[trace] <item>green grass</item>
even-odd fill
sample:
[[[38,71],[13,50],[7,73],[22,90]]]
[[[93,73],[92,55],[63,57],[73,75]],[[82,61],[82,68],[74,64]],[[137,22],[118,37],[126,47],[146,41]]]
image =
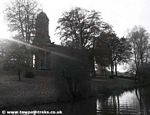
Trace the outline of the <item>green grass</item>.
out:
[[[7,74],[0,74],[0,107],[16,106],[21,105],[27,105],[45,103],[53,102],[57,102],[59,98],[60,101],[69,99],[69,94],[67,88],[67,87],[61,79],[58,79],[50,75],[43,75],[37,76],[34,78],[23,78],[23,76],[21,81],[18,81],[18,79],[17,75]]]
[[[34,77],[36,78],[24,78],[23,76],[21,81],[18,81],[18,79],[17,75],[13,74],[1,74],[0,72],[0,107],[16,106],[21,105],[28,105],[44,103],[48,103],[62,101],[66,101],[71,99],[71,95],[68,88],[66,81],[60,77],[55,77],[50,73],[38,74]],[[92,82],[92,89],[101,93],[112,93],[124,90],[134,86],[134,81],[125,79],[117,78],[113,79],[92,79],[91,84]]]
[[[122,91],[133,88],[134,86],[135,88],[135,84],[133,80],[124,79],[120,78],[117,78],[113,79],[92,79],[92,88],[96,93],[100,93],[111,94],[109,93],[113,94],[112,93],[116,94]]]

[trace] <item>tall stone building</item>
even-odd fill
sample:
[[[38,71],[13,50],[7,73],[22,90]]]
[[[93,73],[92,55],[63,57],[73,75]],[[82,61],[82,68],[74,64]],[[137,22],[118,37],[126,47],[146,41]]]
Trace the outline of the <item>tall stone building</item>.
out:
[[[34,40],[35,44],[36,45],[44,48],[45,47],[49,47],[47,46],[51,43],[49,33],[49,20],[47,16],[44,12],[42,12],[38,14],[36,20],[36,27],[35,25],[36,29],[36,39]]]
[[[70,97],[73,98],[79,97],[84,98],[88,97],[90,95],[91,91],[90,81],[89,76],[89,64],[88,53],[89,52],[84,49],[75,49],[61,46],[51,43],[49,35],[49,31],[48,28],[49,24],[49,20],[45,13],[41,12],[37,17],[36,22],[36,35],[33,44],[39,47],[35,49],[34,57],[35,61],[35,65],[34,67],[38,70],[51,70],[53,76],[55,76],[56,85],[57,93],[58,98],[62,99],[63,96],[68,98]],[[68,95],[72,95],[70,96],[68,97]]]
[[[50,69],[50,52],[45,51],[49,49],[48,48],[51,43],[49,33],[49,20],[47,16],[44,12],[42,12],[38,14],[36,20],[35,28],[36,28],[35,38],[33,42],[33,44],[39,47],[39,48],[46,49],[44,50],[36,49],[34,57],[35,57],[35,65],[34,65],[36,69],[46,70]]]

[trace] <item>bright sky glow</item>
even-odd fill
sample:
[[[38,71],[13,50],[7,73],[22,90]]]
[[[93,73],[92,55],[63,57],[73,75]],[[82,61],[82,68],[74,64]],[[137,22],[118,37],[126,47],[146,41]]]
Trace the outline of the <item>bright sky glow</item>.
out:
[[[58,37],[54,36],[56,25],[57,27],[57,21],[60,16],[61,16],[62,12],[70,10],[73,7],[79,7],[84,8],[90,10],[94,10],[99,11],[103,14],[102,15],[103,20],[107,22],[113,26],[115,31],[119,37],[121,37],[127,34],[127,30],[132,28],[135,25],[140,25],[144,26],[150,33],[150,22],[149,24],[150,16],[150,1],[148,0],[61,0],[55,0],[52,2],[49,0],[39,0],[43,9],[47,14],[50,20],[50,35],[52,39],[52,41],[57,41]]]
[[[127,34],[128,29],[130,29],[135,25],[140,25],[144,26],[150,33],[150,22],[149,24],[150,16],[150,1],[148,0],[56,0],[52,1],[48,0],[38,0],[39,3],[44,12],[48,15],[50,21],[49,24],[49,31],[51,38],[52,41],[58,44],[60,41],[57,35],[55,35],[55,31],[57,24],[58,19],[64,11],[68,11],[72,8],[75,7],[79,7],[84,8],[89,10],[93,10],[100,11],[102,14],[102,19],[112,25],[115,31],[119,37],[123,36]],[[1,0],[0,3],[0,26],[1,24],[0,31],[0,38],[7,38],[11,36],[10,32],[8,32],[7,22],[4,18],[3,11],[5,8],[6,3],[7,3],[11,0]]]
[[[128,30],[130,30],[133,26],[138,25],[145,27],[145,28],[149,33],[150,31],[150,22],[149,24],[150,18],[150,0],[52,0],[54,1],[48,0],[38,0],[39,3],[44,12],[46,13],[49,18],[50,22],[49,23],[49,32],[51,39],[51,41],[57,43],[55,44],[59,44],[60,42],[59,38],[56,34],[55,36],[55,30],[57,25],[58,17],[59,19],[64,11],[68,11],[72,8],[75,7],[79,7],[84,8],[88,10],[93,10],[100,11],[103,19],[106,23],[107,22],[112,25],[114,30],[119,37],[121,37],[127,34]],[[8,30],[7,22],[4,17],[3,11],[5,8],[6,3],[7,3],[11,0],[0,0],[0,38],[11,38],[11,34]]]
[[[133,107],[137,107],[134,109],[138,108],[137,110],[139,110],[139,106],[139,102],[136,95],[136,91],[135,90],[131,92],[130,91],[126,92],[125,92],[119,97],[120,101],[120,106],[125,106],[125,104],[128,106]]]

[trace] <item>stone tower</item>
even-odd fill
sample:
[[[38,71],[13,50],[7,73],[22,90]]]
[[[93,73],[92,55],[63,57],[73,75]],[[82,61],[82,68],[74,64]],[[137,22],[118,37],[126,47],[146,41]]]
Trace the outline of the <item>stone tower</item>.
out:
[[[36,36],[35,34],[36,37],[34,41],[35,45],[46,48],[48,44],[49,45],[51,43],[49,33],[49,20],[47,16],[44,12],[42,12],[38,14],[36,20],[36,27],[35,25],[36,29]]]
[[[40,48],[46,49],[44,50],[36,50],[35,53],[35,67],[36,69],[45,70],[49,70],[50,68],[50,52],[47,52],[47,50],[49,46],[51,43],[49,33],[49,20],[47,16],[44,12],[42,12],[38,14],[36,19],[35,30],[36,28],[35,38],[33,42],[33,44],[39,47]]]

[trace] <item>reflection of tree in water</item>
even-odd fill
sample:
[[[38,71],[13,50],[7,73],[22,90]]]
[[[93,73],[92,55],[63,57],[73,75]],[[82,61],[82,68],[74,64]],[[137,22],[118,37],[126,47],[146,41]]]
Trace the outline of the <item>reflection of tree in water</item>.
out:
[[[138,101],[139,101],[140,109],[141,114],[145,115],[149,115],[150,113],[149,109],[150,111],[150,94],[149,90],[150,92],[150,87],[143,87],[145,88],[140,88],[135,90]]]
[[[101,114],[99,115],[103,114],[101,115],[105,115],[108,114],[106,115],[117,114],[115,115],[119,114],[120,110],[119,107],[120,107],[119,103],[120,105],[118,96],[114,96],[114,95],[110,97],[108,96],[109,97],[105,96],[101,96],[101,97],[97,99],[97,115]]]
[[[130,113],[126,104],[123,108],[123,105],[120,105],[120,100],[119,95],[113,95],[109,97],[101,97],[98,99],[97,100],[97,115],[119,115],[124,114],[122,115],[127,115],[131,114],[131,111]]]
[[[135,96],[131,97],[131,98],[133,102],[129,102],[130,99],[127,98],[123,100],[123,99],[120,98],[120,95],[115,96],[117,95],[107,96],[103,95],[98,98],[96,104],[97,102],[97,115],[123,115],[121,114],[126,115],[150,115],[150,87],[147,87],[143,88],[135,89],[134,91],[130,92],[130,93]],[[134,97],[136,98],[133,98]]]
[[[95,99],[90,99],[86,100],[82,100],[68,104],[62,107],[65,107],[61,109],[64,111],[63,112],[63,115],[96,115],[96,108]]]
[[[14,111],[19,110],[17,111],[22,110],[26,111],[30,110],[47,111],[52,111],[54,112],[61,111],[62,114],[51,114],[54,115],[96,115],[96,102],[95,104],[96,99],[94,98],[88,98],[90,99],[80,100],[76,101],[71,103],[72,102],[65,102],[53,103],[41,104],[37,104],[36,107],[33,103],[33,105],[19,106],[18,105],[17,110],[15,106],[14,107],[12,106],[11,108],[11,106],[6,109],[9,110],[16,110]]]

